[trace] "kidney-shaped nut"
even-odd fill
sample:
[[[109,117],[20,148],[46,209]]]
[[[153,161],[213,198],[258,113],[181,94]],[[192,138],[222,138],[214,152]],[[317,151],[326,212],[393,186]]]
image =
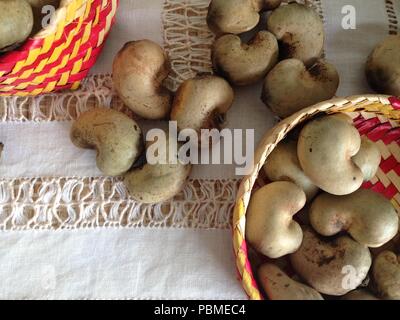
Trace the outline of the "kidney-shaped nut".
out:
[[[370,292],[365,289],[358,289],[348,293],[341,298],[343,300],[380,300]]]
[[[378,255],[375,259],[373,265],[373,279],[379,294],[383,299],[400,300],[400,256],[390,251],[385,251]]]
[[[72,127],[70,136],[72,141],[77,147],[86,148],[93,148],[97,150],[97,155],[96,159],[98,168],[106,175],[115,176],[122,174],[129,170],[140,155],[143,149],[142,136],[141,130],[136,122],[121,112],[112,109],[98,108],[81,114]]]
[[[305,175],[300,166],[297,155],[297,141],[287,139],[278,144],[269,156],[263,168],[269,180],[274,181],[291,181],[298,185],[305,192],[308,202],[318,193],[319,188],[313,184],[309,178]]]
[[[172,94],[163,86],[163,82],[167,77],[170,71],[170,65],[166,54],[162,48],[157,44],[149,40],[140,40],[126,43],[116,56],[113,63],[113,78],[114,86],[119,96],[126,105],[133,111],[140,116],[146,119],[163,119],[169,114],[172,100]]]
[[[262,96],[263,102],[277,115],[283,119],[302,109],[332,98],[335,94],[339,85],[339,76],[334,66],[321,59],[316,60],[312,66],[307,68],[300,60],[294,59],[287,59],[277,64],[268,74],[264,82]]]
[[[263,79],[266,75],[278,61],[278,44],[276,38],[270,33],[266,31],[261,31],[247,44],[243,44],[240,38],[235,35],[226,35],[219,38],[214,44],[212,53],[212,57],[214,69],[217,73],[223,76],[230,82],[237,85],[249,85]]]
[[[133,199],[141,203],[157,203],[166,201],[172,198],[180,192],[184,187],[191,170],[191,164],[184,164],[179,161],[177,152],[170,156],[169,150],[178,150],[178,144],[175,140],[175,146],[171,146],[171,142],[168,138],[164,146],[158,145],[156,147],[154,142],[148,146],[146,155],[148,163],[141,167],[127,173],[124,177],[124,183]],[[157,154],[157,159],[149,163],[149,157]],[[149,150],[151,145],[154,146],[153,150]]]
[[[379,93],[397,96],[400,96],[400,54],[399,56],[400,48],[400,35],[390,35],[379,44],[377,46],[370,55],[367,61],[366,68],[366,74],[368,82],[373,89]]]
[[[252,29],[259,23],[260,17],[259,12],[263,10],[273,10],[281,4],[282,0],[212,0],[208,9],[207,22],[210,29],[217,34],[238,34],[243,33]]]
[[[8,51],[6,48],[21,43],[27,39],[31,32],[33,27],[33,14],[31,6],[24,0],[2,0],[0,3],[0,50]]]
[[[338,296],[343,295],[357,288],[363,281],[366,277],[370,268],[372,262],[370,253],[367,247],[360,244],[346,236],[342,236],[333,240],[323,239],[317,236],[312,230],[308,228],[304,230],[304,237],[301,247],[294,253],[290,257],[291,262],[294,269],[308,284],[321,293],[329,295]]]
[[[248,241],[257,251],[271,258],[278,258],[291,253],[297,250],[301,244],[303,236],[300,226],[292,219],[294,215],[304,207],[306,200],[306,196],[302,189],[292,182],[281,181],[271,183],[258,190],[252,195],[247,212],[246,235]]]
[[[325,193],[318,196],[313,202],[310,209],[310,221],[315,231],[324,236],[332,236],[344,231],[348,232],[355,240],[361,244],[374,248],[382,246],[394,238],[398,231],[399,223],[399,219],[396,211],[391,202],[380,194],[370,190],[364,189],[360,189],[351,194],[343,196],[337,196]]]
[[[379,149],[374,142],[373,142],[366,137],[361,137],[361,146],[359,152],[351,160],[360,168],[363,173],[364,181],[369,181],[374,177],[378,170],[381,160],[381,154]]]
[[[177,121],[177,125],[180,130],[189,128],[199,132],[202,129],[206,129],[219,128],[221,116],[227,112],[233,103],[234,95],[233,90],[227,81],[222,78],[214,76],[202,76],[184,81],[178,89],[175,96],[171,113],[171,121]]]
[[[334,116],[323,116],[315,119],[306,124],[300,133],[298,144],[298,156],[300,164],[303,170],[313,183],[326,192],[336,195],[344,195],[349,194],[357,190],[362,185],[364,177],[362,171],[352,162],[352,157],[359,152],[361,141],[360,135],[353,125],[339,117]]]
[[[275,265],[270,263],[266,263],[261,266],[258,270],[258,277],[264,290],[268,296],[272,300],[324,300],[320,294],[317,291],[310,287],[292,279],[285,274],[279,267]]]
[[[324,44],[324,28],[322,20],[316,12],[311,8],[299,3],[291,3],[288,5],[282,6],[272,12],[267,22],[267,30],[273,33],[279,41],[280,49],[280,55],[282,59],[293,58],[301,60],[306,64],[311,64],[313,60],[320,57],[322,53]]]

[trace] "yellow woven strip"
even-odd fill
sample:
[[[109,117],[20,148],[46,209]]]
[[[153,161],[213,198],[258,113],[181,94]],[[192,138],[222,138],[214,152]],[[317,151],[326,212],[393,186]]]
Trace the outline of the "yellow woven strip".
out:
[[[29,70],[25,70],[19,77],[19,79],[26,79],[30,77],[34,71],[34,69],[27,69]]]
[[[91,3],[92,2],[88,2],[86,6],[86,9],[84,15],[85,20],[89,15],[91,11],[92,6]]]
[[[0,77],[2,77],[5,73],[5,71],[0,71]]]
[[[34,78],[32,81],[33,84],[38,84],[36,85],[43,83],[47,77],[47,75],[45,74],[41,75],[40,75]]]
[[[41,53],[47,53],[52,47],[54,40],[54,34],[53,34],[49,36],[48,35],[45,39],[44,37],[44,42],[42,46]]]
[[[51,56],[48,61],[48,64],[50,64],[54,62],[59,58],[63,51],[64,50],[63,45],[56,47],[53,52]]]
[[[6,85],[10,85],[19,78],[15,77],[11,77],[13,78],[7,78],[1,83]]]
[[[84,33],[81,40],[81,45],[85,44],[90,38],[91,31],[92,27],[92,24],[90,23],[85,26],[85,28]]]
[[[10,75],[12,75],[18,72],[25,66],[25,61],[23,60],[21,60],[17,62],[14,67]]]
[[[44,89],[39,88],[37,89],[35,89],[30,93],[35,96],[41,94],[43,90]]]
[[[67,84],[68,82],[68,81],[70,74],[69,72],[64,72],[61,77],[59,81],[58,80],[58,85],[63,86]]]
[[[79,73],[79,72],[81,69],[83,61],[82,59],[78,60],[74,63],[74,64],[73,68],[71,72],[72,75]]]
[[[26,60],[26,65],[32,65],[36,60],[41,53],[41,48],[38,48],[30,50],[28,56]]]
[[[29,82],[24,82],[14,87],[16,88],[13,89],[19,90],[23,90],[27,88],[27,86],[31,83]]]
[[[83,60],[85,62],[89,60],[91,56],[92,52],[92,48],[89,48],[89,49],[86,54]]]
[[[79,51],[81,44],[81,40],[79,40],[75,43],[74,48],[70,56],[71,58],[72,59],[76,57],[79,52]]]
[[[77,81],[73,83],[71,87],[72,90],[75,90],[79,88],[81,82],[79,81]]]
[[[35,69],[35,73],[41,73],[46,65],[47,65],[48,58],[44,59],[43,59]]]
[[[99,47],[104,41],[105,35],[105,31],[104,29],[99,32],[97,47]]]
[[[42,91],[45,92],[49,92],[53,91],[57,83],[55,82],[57,81],[53,81],[49,83],[48,84],[44,90]]]
[[[94,18],[93,25],[96,26],[98,24],[99,20],[100,12],[101,8],[98,6],[96,9],[95,20]]]

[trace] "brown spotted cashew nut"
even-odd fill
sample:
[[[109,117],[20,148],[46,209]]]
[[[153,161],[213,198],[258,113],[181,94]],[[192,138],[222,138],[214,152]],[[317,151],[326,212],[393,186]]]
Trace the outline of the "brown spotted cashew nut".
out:
[[[395,253],[388,251],[383,251],[379,256],[375,258],[373,265],[373,278],[379,294],[383,299],[400,300],[400,255],[396,255]]]
[[[146,119],[162,119],[168,116],[171,107],[172,97],[172,93],[163,86],[163,82],[167,77],[170,71],[170,65],[166,54],[162,48],[157,44],[149,40],[140,40],[126,43],[116,56],[113,63],[113,78],[114,86],[118,94],[125,104],[133,111],[140,116]]]
[[[285,274],[279,267],[275,265],[270,263],[266,263],[258,269],[258,277],[264,290],[267,294],[270,300],[324,300],[320,294],[317,291],[310,287],[292,279]]]
[[[268,158],[263,168],[269,180],[274,181],[290,181],[298,185],[305,193],[308,201],[314,198],[320,189],[313,184],[309,178],[305,175],[300,166],[297,155],[297,141],[286,139],[277,145]]]
[[[7,51],[12,48],[17,44],[21,43],[29,37],[33,27],[33,15],[31,6],[24,0],[2,0],[0,3],[0,51]]]
[[[260,17],[259,12],[263,10],[273,10],[281,4],[282,0],[212,0],[209,6],[207,18],[207,22],[210,29],[217,34],[239,34],[253,29],[259,23]]]
[[[329,241],[319,237],[311,229],[305,228],[303,232],[304,238],[301,247],[294,253],[290,257],[291,263],[295,271],[310,285],[320,293],[335,296],[341,296],[357,288],[363,281],[366,277],[370,268],[372,262],[370,253],[367,247],[360,244],[346,236],[342,236]]]
[[[250,244],[259,252],[271,258],[278,258],[296,251],[301,244],[303,236],[299,224],[292,219],[294,215],[304,207],[306,200],[306,196],[302,189],[292,182],[281,181],[271,183],[258,190],[252,195],[247,212],[246,237]]]
[[[306,65],[310,65],[316,59],[320,57],[323,51],[324,41],[324,28],[323,23],[319,15],[311,8],[299,3],[291,3],[288,5],[282,6],[272,12],[267,22],[267,30],[273,33],[279,41],[280,47],[280,55],[282,59],[293,58],[303,61]]]
[[[351,194],[343,196],[337,196],[326,193],[319,195],[313,202],[310,209],[310,221],[315,231],[324,236],[332,236],[344,231],[348,232],[354,240],[366,246],[376,248],[385,244],[395,237],[398,232],[399,224],[399,219],[396,211],[390,201],[380,194],[367,189],[360,189]]]
[[[364,179],[362,171],[352,162],[352,157],[358,153],[361,145],[361,139],[359,134],[353,125],[339,117],[335,116],[322,116],[307,123],[301,131],[298,142],[298,156],[300,164],[304,172],[311,180],[316,185],[321,189],[329,193],[336,195],[344,195],[349,194],[359,189],[362,184]]]
[[[307,68],[301,60],[293,59],[288,59],[280,62],[269,72],[264,82],[262,96],[263,102],[270,108],[272,112],[282,118],[287,117],[304,108],[332,98],[335,94],[339,85],[339,76],[334,66],[321,59],[316,60],[314,64]]]
[[[202,129],[206,129],[219,128],[219,118],[226,113],[232,105],[234,97],[233,90],[227,81],[222,78],[214,76],[202,76],[184,81],[178,89],[175,96],[171,113],[171,121],[177,121],[177,125],[180,130],[188,128],[196,130],[198,133]]]
[[[370,292],[365,289],[358,289],[353,291],[352,291],[342,297],[341,300],[380,300]]]
[[[400,48],[400,35],[390,35],[379,44],[377,46],[370,55],[367,61],[366,68],[366,74],[368,82],[373,89],[379,93],[397,96],[400,96],[400,54],[399,56]]]
[[[364,181],[368,181],[372,179],[378,171],[381,160],[381,154],[379,149],[374,142],[373,142],[366,137],[361,137],[361,146],[359,152],[351,160],[360,168],[363,173]]]
[[[278,44],[276,38],[270,33],[266,31],[260,31],[248,44],[244,44],[238,36],[230,34],[220,37],[214,44],[212,53],[212,57],[214,69],[217,73],[225,77],[231,83],[237,85],[248,85],[256,82],[264,78],[265,76],[273,67],[278,61]]]
[[[179,161],[177,153],[170,160],[168,151],[171,143],[167,138],[166,147],[164,150],[155,149],[154,153],[161,157],[161,154],[165,155],[165,158],[160,160],[160,163],[151,164],[147,163],[143,166],[127,173],[124,178],[124,183],[133,199],[141,203],[157,203],[166,201],[172,198],[180,192],[184,187],[191,170],[191,164],[183,164]],[[152,153],[150,152],[148,147],[147,157],[151,156]],[[178,148],[171,148],[176,150]]]
[[[106,175],[115,176],[122,174],[129,170],[134,163],[138,158],[143,150],[141,129],[136,122],[121,112],[112,109],[98,108],[81,114],[72,127],[70,136],[72,141],[77,147],[94,149],[98,150],[96,160],[98,168]]]

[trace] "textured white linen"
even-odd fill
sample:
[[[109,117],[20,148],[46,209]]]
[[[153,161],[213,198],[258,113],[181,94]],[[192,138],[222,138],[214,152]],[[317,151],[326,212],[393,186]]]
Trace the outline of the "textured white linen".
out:
[[[226,230],[162,229],[143,228],[139,229],[101,229],[81,229],[70,231],[52,231],[10,232],[2,233],[0,237],[0,299],[178,299],[244,299],[245,295],[236,278],[230,240],[230,232]]]

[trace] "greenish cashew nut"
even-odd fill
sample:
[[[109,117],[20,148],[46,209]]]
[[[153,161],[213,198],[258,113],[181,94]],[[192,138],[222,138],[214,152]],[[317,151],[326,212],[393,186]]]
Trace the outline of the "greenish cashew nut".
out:
[[[365,179],[360,168],[352,161],[352,157],[356,155],[360,150],[361,142],[360,134],[352,124],[342,118],[335,115],[324,116],[314,119],[307,123],[301,131],[298,142],[297,151],[300,164],[304,172],[310,179],[313,183],[326,192],[336,195],[344,195],[352,193],[359,189]]]
[[[400,35],[390,35],[374,48],[374,49],[368,58],[366,65],[366,74],[369,85],[378,93],[391,95],[400,96],[400,54],[399,56],[400,48]]]
[[[143,166],[125,174],[124,179],[124,183],[133,199],[141,203],[148,203],[148,204],[164,202],[172,198],[180,192],[184,187],[191,170],[191,164],[184,164],[179,161],[177,153],[170,160],[169,153],[171,141],[168,140],[166,144],[166,149],[162,150],[156,150],[159,159],[164,158],[165,162],[152,164],[147,163]]]
[[[312,204],[310,210],[310,221],[315,231],[324,236],[332,236],[344,231],[348,232],[354,240],[368,247],[377,248],[382,246],[394,238],[398,232],[399,224],[399,219],[396,211],[391,202],[381,195],[373,191],[365,189],[360,189],[351,194],[343,196],[337,196],[326,193],[319,195]]]
[[[311,8],[305,5],[294,2],[280,7],[272,12],[267,21],[267,30],[274,34],[278,40],[280,45],[280,55],[282,59],[294,58],[302,61],[308,66],[312,64],[314,60],[320,58],[323,51],[324,43],[324,28],[323,23],[319,15]]]
[[[269,180],[274,181],[290,181],[298,185],[305,193],[308,201],[312,200],[320,189],[312,183],[312,182],[303,172],[297,157],[297,141],[287,139],[278,144],[268,157],[268,158],[263,168]]]
[[[338,237],[330,240],[321,238],[309,228],[305,228],[303,231],[304,236],[303,241],[299,249],[294,253],[290,255],[290,260],[293,268],[301,278],[320,293],[335,296],[341,296],[359,287],[367,275],[372,263],[371,255],[368,248],[346,236]],[[350,273],[343,272],[348,268],[354,272]]]
[[[0,51],[7,51],[12,47],[25,41],[29,36],[33,27],[33,15],[31,6],[24,0],[0,0]]]
[[[316,59],[312,65],[307,67],[303,62],[297,59],[288,59],[280,62],[269,72],[264,82],[262,94],[262,101],[269,107],[273,113],[282,118],[285,118],[304,108],[308,107],[320,102],[331,99],[335,94],[339,85],[339,76],[335,67],[331,64],[321,59]]]
[[[268,294],[269,299],[274,300],[324,300],[322,296],[318,292],[312,288],[306,285],[292,279],[288,276],[277,266],[271,263],[266,263],[261,266],[258,270],[258,277],[264,290]]]
[[[266,31],[260,31],[248,44],[242,43],[240,37],[231,34],[220,37],[214,44],[212,52],[212,57],[214,70],[219,74],[226,77],[230,83],[238,85],[248,85],[256,82],[264,78],[265,76],[273,67],[278,61],[278,44],[276,38],[270,33]]]
[[[379,295],[384,299],[396,300],[400,300],[400,256],[390,251],[384,251],[375,258],[373,265],[373,279],[377,288]]]
[[[154,120],[166,118],[170,112],[172,99],[172,94],[164,85],[164,80],[168,77],[170,70],[170,64],[167,55],[159,45],[149,40],[140,40],[126,43],[116,56],[113,63],[113,81],[115,89],[122,100],[128,107],[138,115],[146,119]]]
[[[250,244],[259,252],[271,258],[278,258],[294,252],[300,247],[303,236],[301,228],[298,223],[293,220],[293,216],[303,208],[306,202],[306,196],[302,189],[292,182],[282,181],[270,183],[258,190],[252,195],[247,212],[246,233],[246,237]]]
[[[200,76],[195,78],[189,79],[183,82],[178,89],[175,96],[171,113],[171,120],[177,122],[177,125],[180,130],[187,129],[192,129],[200,133],[200,129],[208,129],[219,128],[221,116],[225,114],[230,108],[234,99],[234,92],[232,88],[226,80],[222,78],[214,76]]]
[[[217,34],[239,34],[251,30],[256,27],[260,20],[260,11],[267,10],[271,10],[276,8],[281,4],[282,0],[212,0],[209,6],[207,18],[207,22],[210,29]]]
[[[97,108],[80,115],[73,125],[70,134],[73,144],[81,148],[97,149],[97,155],[96,160],[98,168],[105,174],[111,176],[116,176],[124,173],[129,170],[140,155],[143,149],[142,134],[141,130],[136,122],[121,112],[111,109],[101,108]]]

